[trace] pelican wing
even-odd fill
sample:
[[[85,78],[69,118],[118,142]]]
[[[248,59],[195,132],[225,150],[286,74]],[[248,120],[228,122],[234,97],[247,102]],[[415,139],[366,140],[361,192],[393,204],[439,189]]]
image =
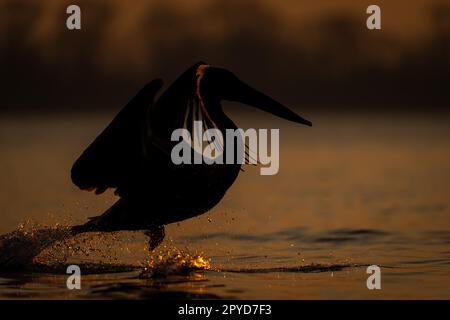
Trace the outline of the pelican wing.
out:
[[[145,151],[145,139],[147,132],[148,113],[153,102],[156,94],[162,86],[162,80],[156,79],[147,84],[116,116],[113,120],[104,130],[86,149],[76,161],[73,166],[71,172],[72,181],[79,187],[84,190],[96,190],[96,193],[102,193],[108,188],[120,188],[124,187],[128,184],[129,180],[141,166]]]

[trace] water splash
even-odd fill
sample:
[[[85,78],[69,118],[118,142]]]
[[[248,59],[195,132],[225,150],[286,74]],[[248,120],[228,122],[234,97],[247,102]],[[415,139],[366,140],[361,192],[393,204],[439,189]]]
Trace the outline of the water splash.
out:
[[[163,248],[159,250],[155,250],[151,256],[140,276],[142,278],[147,278],[166,277],[172,275],[185,275],[196,271],[205,270],[211,270],[211,260],[205,257],[203,252],[197,252],[199,251],[192,252],[188,249],[180,249],[174,246],[163,246]]]
[[[72,262],[91,266],[96,264],[112,266],[115,262],[120,260],[120,255],[127,256],[124,252],[130,252],[129,247],[114,233],[103,234],[99,233],[87,233],[74,236],[71,231],[71,226],[62,226],[58,224],[54,226],[47,226],[36,224],[30,221],[27,221],[20,224],[16,230],[7,234],[0,236],[0,271],[24,271],[28,270],[33,271],[53,271],[58,272]],[[127,237],[126,239],[133,241],[133,238]],[[118,250],[114,250],[117,245],[119,246]],[[135,262],[134,267],[139,266]]]
[[[121,272],[135,270],[141,271],[141,277],[152,277],[177,274],[183,275],[195,270],[207,270],[211,268],[210,260],[204,257],[203,253],[197,252],[192,253],[187,249],[178,249],[171,243],[162,246],[153,252],[149,252],[147,238],[140,232],[119,232],[103,233],[97,232],[80,234],[73,236],[70,226],[45,226],[26,221],[13,232],[0,236],[0,272],[6,272],[25,271],[59,273],[64,273],[68,264],[76,264],[82,267],[83,273],[90,273]]]
[[[14,270],[12,271],[32,269],[34,265],[34,260],[44,249],[57,241],[65,238],[70,235],[70,227],[57,225],[53,227],[44,227],[36,225],[29,221],[20,224],[16,230],[10,233],[0,236],[0,270]]]

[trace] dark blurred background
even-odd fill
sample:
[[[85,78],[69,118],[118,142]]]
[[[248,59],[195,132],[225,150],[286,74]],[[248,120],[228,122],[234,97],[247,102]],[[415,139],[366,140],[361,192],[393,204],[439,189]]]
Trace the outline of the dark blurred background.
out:
[[[363,1],[353,0],[329,1],[248,1],[232,0],[224,1],[202,0],[179,1],[71,0],[0,0],[0,107],[3,112],[18,112],[22,113],[119,108],[141,87],[152,78],[162,77],[167,85],[188,66],[199,60],[228,68],[254,86],[286,103],[316,110],[405,110],[447,110],[450,102],[450,1],[408,0]],[[70,31],[66,29],[66,6],[77,3],[82,9],[82,31]],[[371,31],[366,28],[366,7],[371,4],[380,5],[382,12],[382,31]]]

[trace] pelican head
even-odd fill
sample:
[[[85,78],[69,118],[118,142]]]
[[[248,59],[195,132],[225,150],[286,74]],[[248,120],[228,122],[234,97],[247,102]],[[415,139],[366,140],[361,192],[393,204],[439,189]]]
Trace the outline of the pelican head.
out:
[[[210,66],[205,64],[200,64],[197,69],[197,94],[200,100],[215,100],[219,101],[224,100],[238,102],[254,107],[267,112],[284,119],[309,126],[313,126],[311,122],[301,117],[291,110],[275,100],[246,84],[231,72],[225,69]]]

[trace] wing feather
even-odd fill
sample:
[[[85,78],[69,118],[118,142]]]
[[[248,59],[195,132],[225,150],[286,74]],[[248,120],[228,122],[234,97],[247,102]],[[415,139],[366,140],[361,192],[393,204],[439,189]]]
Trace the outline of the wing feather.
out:
[[[92,190],[96,189],[96,193],[100,193],[104,191],[108,188],[122,188],[126,186],[136,170],[138,170],[143,160],[145,143],[147,138],[148,113],[153,102],[155,96],[162,86],[162,80],[157,79],[152,81],[139,91],[135,97],[120,111],[112,121],[104,130],[86,149],[76,161],[73,166],[71,172],[71,177],[74,184],[84,190]]]

